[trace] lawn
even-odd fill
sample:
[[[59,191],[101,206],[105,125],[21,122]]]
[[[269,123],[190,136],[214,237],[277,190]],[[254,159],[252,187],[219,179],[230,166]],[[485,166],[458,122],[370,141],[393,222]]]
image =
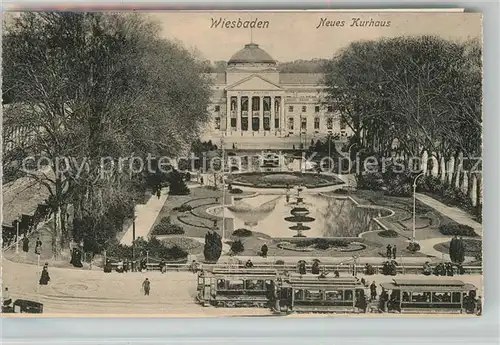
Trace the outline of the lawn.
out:
[[[473,257],[478,254],[482,254],[482,242],[481,240],[473,239],[463,239],[463,242],[465,246],[465,256],[469,256]],[[434,246],[434,249],[443,253],[448,254],[449,254],[449,249],[450,241],[446,242],[440,243]]]
[[[204,237],[206,232],[214,227],[214,221],[220,218],[206,213],[207,208],[217,206],[221,204],[221,197],[222,193],[220,190],[216,190],[206,187],[196,187],[191,189],[190,195],[169,195],[167,200],[157,218],[153,227],[160,222],[162,218],[170,216],[171,222],[182,227],[185,232],[185,236],[194,237]],[[238,194],[232,194],[226,191],[225,196],[226,203],[230,203],[231,197],[240,197],[247,196],[254,193],[249,192],[245,192]],[[232,219],[226,218],[225,225],[226,232],[232,232],[233,228],[233,223]],[[182,205],[188,205],[194,208],[190,211],[180,212],[173,210]],[[220,221],[216,225],[220,227]]]

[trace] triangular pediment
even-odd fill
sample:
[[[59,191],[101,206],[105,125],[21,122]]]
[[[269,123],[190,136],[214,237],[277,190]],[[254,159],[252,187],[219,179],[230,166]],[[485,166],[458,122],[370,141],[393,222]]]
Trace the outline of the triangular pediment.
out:
[[[280,86],[258,75],[254,74],[243,79],[227,87],[226,86],[226,90],[233,91],[263,91],[282,90]]]

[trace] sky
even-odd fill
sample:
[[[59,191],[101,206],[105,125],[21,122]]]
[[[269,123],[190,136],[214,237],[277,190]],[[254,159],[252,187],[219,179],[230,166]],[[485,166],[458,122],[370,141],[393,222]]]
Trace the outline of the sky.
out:
[[[300,59],[330,58],[342,48],[354,41],[406,35],[436,35],[446,39],[463,40],[482,37],[482,18],[480,14],[472,13],[384,13],[296,12],[165,12],[147,14],[161,25],[163,37],[180,41],[186,47],[191,49],[195,48],[208,60],[227,60],[237,51],[252,40],[277,60],[282,62]],[[243,21],[256,19],[269,22],[268,28],[212,28],[212,19],[217,20],[221,18],[236,22],[239,17]],[[383,27],[371,27],[351,26],[353,18],[358,18],[362,21],[390,21],[390,25]],[[322,17],[331,22],[344,21],[344,26],[319,26]]]

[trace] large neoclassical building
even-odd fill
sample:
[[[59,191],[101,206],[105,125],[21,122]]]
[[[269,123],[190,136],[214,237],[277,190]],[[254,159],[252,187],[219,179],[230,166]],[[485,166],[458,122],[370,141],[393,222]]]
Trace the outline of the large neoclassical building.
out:
[[[340,122],[340,118],[332,106],[321,106],[322,74],[316,73],[279,73],[276,61],[256,43],[251,43],[246,45],[229,59],[225,73],[212,73],[213,84],[213,92],[209,108],[212,118],[209,130],[214,136],[251,136],[260,135],[283,136],[305,134],[337,134],[344,135],[348,134],[346,126]]]

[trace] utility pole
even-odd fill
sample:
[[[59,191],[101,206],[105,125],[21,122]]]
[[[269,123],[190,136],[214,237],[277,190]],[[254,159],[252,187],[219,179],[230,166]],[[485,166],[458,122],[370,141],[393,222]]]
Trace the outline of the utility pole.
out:
[[[135,210],[135,199],[133,199],[133,217],[132,232],[132,236],[133,238],[132,243],[133,257],[133,261],[135,261],[135,250],[136,234],[135,217],[136,219]]]
[[[222,196],[221,200],[222,214],[221,235],[222,239],[222,243],[224,243],[225,237],[225,156],[224,139],[222,134],[221,136],[221,150],[222,157],[221,161],[222,179]]]

